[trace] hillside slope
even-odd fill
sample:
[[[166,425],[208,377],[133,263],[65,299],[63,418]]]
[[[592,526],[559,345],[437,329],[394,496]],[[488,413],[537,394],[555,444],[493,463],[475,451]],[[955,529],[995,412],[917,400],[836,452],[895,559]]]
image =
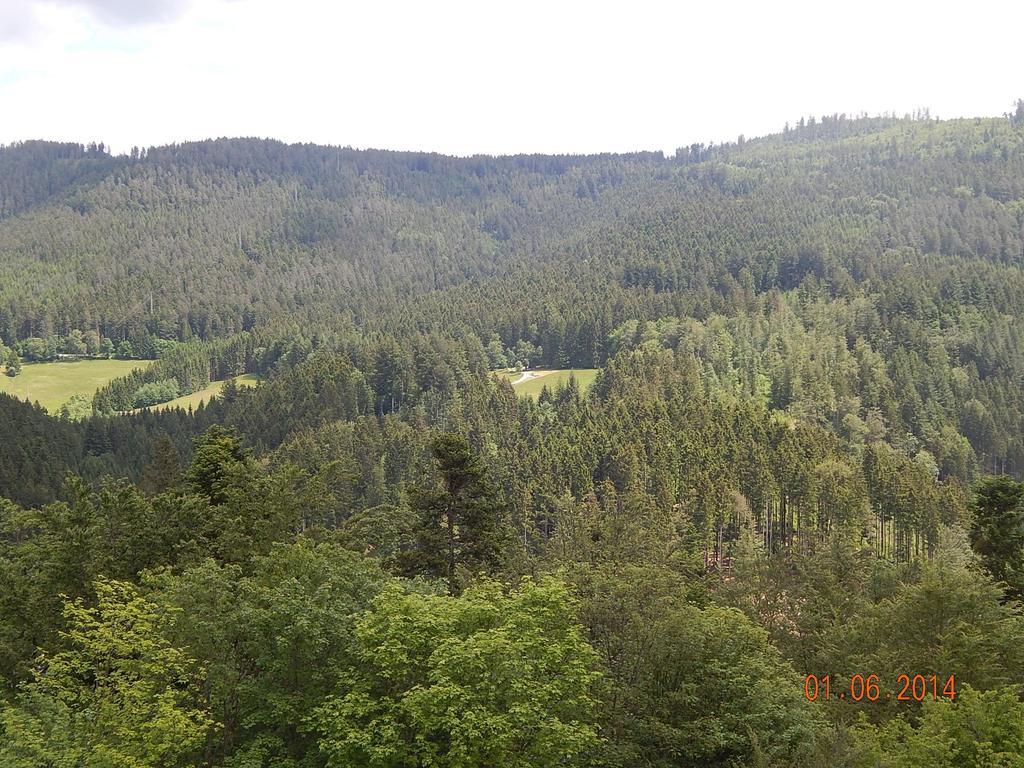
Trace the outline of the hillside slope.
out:
[[[878,437],[929,449],[943,474],[970,476],[974,466],[1015,473],[1024,468],[1024,357],[1024,127],[1006,119],[939,121],[832,117],[760,139],[717,147],[689,146],[668,159],[658,153],[623,156],[463,158],[227,139],[150,150],[132,158],[108,158],[95,149],[69,161],[64,147],[43,155],[34,143],[0,150],[1,168],[33,167],[33,177],[66,179],[47,192],[29,193],[0,226],[0,338],[6,343],[85,328],[147,350],[155,339],[212,339],[256,329],[263,340],[244,367],[211,366],[211,378],[263,370],[283,350],[332,346],[348,334],[472,336],[489,349],[496,368],[521,341],[538,348],[537,365],[589,368],[601,366],[619,350],[654,343],[695,355],[716,386],[834,430],[855,442]]]

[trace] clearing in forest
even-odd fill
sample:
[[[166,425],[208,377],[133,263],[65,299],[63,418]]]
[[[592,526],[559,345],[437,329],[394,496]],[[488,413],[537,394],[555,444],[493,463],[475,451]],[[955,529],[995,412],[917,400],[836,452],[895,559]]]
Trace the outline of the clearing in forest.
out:
[[[149,406],[149,410],[167,410],[177,408],[187,410],[191,407],[194,411],[201,404],[220,394],[223,386],[227,379],[212,382],[202,389],[190,394],[182,396],[170,401]],[[244,374],[233,378],[239,388],[255,386],[259,383],[261,377],[257,374]]]
[[[520,372],[512,370],[500,371],[501,376],[509,380],[518,395],[525,395],[536,399],[545,386],[553,393],[560,384],[568,383],[570,376],[574,377],[581,391],[585,392],[590,387],[597,375],[598,369],[533,369]]]
[[[21,399],[40,403],[50,414],[55,414],[76,394],[91,400],[96,390],[116,378],[129,374],[134,369],[145,368],[152,364],[152,360],[132,360],[87,358],[83,359],[46,362],[24,363],[20,375],[13,377],[6,376],[0,370],[0,390]]]

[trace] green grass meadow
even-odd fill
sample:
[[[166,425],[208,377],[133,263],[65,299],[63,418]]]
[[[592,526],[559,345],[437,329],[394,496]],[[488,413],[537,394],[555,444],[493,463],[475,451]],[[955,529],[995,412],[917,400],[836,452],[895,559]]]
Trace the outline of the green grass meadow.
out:
[[[220,394],[222,388],[227,380],[220,380],[211,383],[206,387],[198,391],[164,403],[150,406],[150,410],[167,410],[177,408],[187,410],[191,407],[194,411],[201,404]],[[260,377],[256,374],[244,374],[233,378],[240,388],[254,386],[259,383]]]
[[[21,399],[40,403],[50,414],[55,414],[73,395],[81,395],[91,399],[97,389],[113,379],[128,374],[134,369],[148,367],[152,360],[82,359],[71,361],[23,363],[21,375],[10,377],[0,373],[0,390]]]
[[[513,389],[519,395],[524,395],[536,399],[546,385],[553,393],[560,384],[568,383],[570,376],[574,377],[581,391],[585,392],[593,383],[597,375],[599,369],[535,369],[529,372],[537,375],[536,377],[519,383],[514,383],[521,377],[521,373],[512,371],[503,371],[499,375],[513,382]]]

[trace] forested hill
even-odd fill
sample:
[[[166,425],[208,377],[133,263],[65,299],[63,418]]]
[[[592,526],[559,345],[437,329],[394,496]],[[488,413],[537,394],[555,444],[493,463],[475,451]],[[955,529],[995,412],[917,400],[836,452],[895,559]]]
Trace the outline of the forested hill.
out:
[[[965,120],[824,117],[763,138],[637,155],[462,157],[225,139],[111,155],[103,147],[33,142],[0,148],[0,363],[11,378],[116,362],[126,373],[53,413],[0,393],[0,766],[76,765],[250,768],[550,768],[1019,766],[1024,750],[1024,101],[1012,117]],[[512,382],[554,367],[562,384],[527,395]],[[147,408],[209,387],[220,394],[197,408]]]
[[[1021,321],[1024,304],[1024,128],[1017,119],[956,120],[825,117],[765,138],[714,147],[694,145],[665,158],[661,154],[450,158],[438,155],[343,149],[245,139],[200,142],[110,157],[99,148],[30,142],[1,149],[0,344],[90,330],[143,352],[170,340],[211,339],[255,331],[239,366],[177,376],[183,392],[233,371],[267,368],[298,334],[314,347],[351,331],[403,338],[422,331],[511,348],[524,341],[540,350],[534,364],[599,367],[621,348],[653,343],[684,348],[714,373],[713,382],[859,440],[878,434],[879,418],[897,442],[909,434],[935,455],[943,475],[971,476],[973,466],[1018,474],[1024,468]],[[124,397],[102,399],[101,407],[130,408]]]
[[[792,289],[813,275],[834,295],[848,295],[861,280],[888,280],[907,268],[942,276],[951,259],[984,274],[990,266],[1019,265],[1024,248],[1020,224],[1024,155],[1021,130],[1008,121],[840,120],[836,118],[739,145],[689,148],[668,159],[658,153],[625,156],[468,158],[331,148],[253,140],[222,140],[157,149],[113,159],[93,149],[31,143],[0,149],[0,252],[0,337],[5,341],[92,326],[111,338],[149,333],[178,338],[218,336],[256,326],[295,309],[349,314],[362,324],[375,324],[396,301],[419,299],[416,322],[512,334],[522,313],[538,324],[614,322],[680,304],[701,315],[727,306],[732,290]],[[436,295],[458,288],[456,315]]]

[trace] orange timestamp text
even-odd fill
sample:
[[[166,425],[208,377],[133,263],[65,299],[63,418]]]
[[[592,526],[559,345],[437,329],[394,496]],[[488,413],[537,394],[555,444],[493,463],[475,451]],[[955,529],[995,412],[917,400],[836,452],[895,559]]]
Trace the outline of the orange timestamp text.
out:
[[[831,700],[862,702],[890,701],[907,702],[921,702],[928,698],[935,700],[944,699],[952,701],[956,699],[956,684],[955,675],[919,674],[899,674],[896,678],[896,684],[890,688],[884,684],[880,676],[876,674],[855,674],[850,677],[848,685],[830,674],[820,676],[808,673],[805,677],[804,688],[805,697],[808,701]]]

